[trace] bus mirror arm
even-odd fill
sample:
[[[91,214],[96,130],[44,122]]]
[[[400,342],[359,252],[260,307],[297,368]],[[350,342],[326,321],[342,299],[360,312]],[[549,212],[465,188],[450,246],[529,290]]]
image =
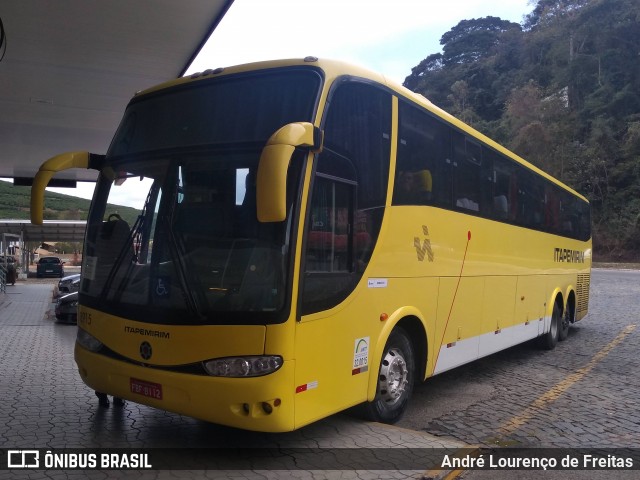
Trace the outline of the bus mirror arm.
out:
[[[263,223],[272,222],[280,222],[286,220],[286,182],[288,168],[293,154],[296,148],[303,148],[313,152],[320,152],[323,144],[323,132],[312,124],[307,122],[300,122],[285,125],[274,133],[269,139],[261,154],[257,174],[256,191],[258,220]]]
[[[31,193],[31,223],[42,226],[43,220],[44,198],[45,190],[54,174],[58,172],[74,168],[82,168],[100,170],[104,162],[105,155],[92,154],[84,151],[82,152],[69,152],[57,155],[49,159],[42,164],[35,176],[32,184]]]

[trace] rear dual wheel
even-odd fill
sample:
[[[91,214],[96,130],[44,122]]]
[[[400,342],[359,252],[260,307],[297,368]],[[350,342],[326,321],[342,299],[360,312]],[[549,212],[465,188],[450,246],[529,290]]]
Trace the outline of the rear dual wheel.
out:
[[[568,301],[567,307],[563,316],[562,316],[560,329],[559,332],[559,341],[564,341],[568,336],[570,325],[574,319],[574,308],[572,303]]]
[[[538,338],[538,340],[540,347],[546,350],[552,350],[556,346],[560,336],[560,331],[563,327],[563,318],[559,304],[555,301],[552,313],[551,323],[549,331],[542,336]],[[568,331],[568,324],[567,326],[567,333]]]

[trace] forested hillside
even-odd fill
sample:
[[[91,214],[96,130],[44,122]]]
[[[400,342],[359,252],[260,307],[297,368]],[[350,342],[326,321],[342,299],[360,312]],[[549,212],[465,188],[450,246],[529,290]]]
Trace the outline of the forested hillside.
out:
[[[595,257],[601,259],[636,259],[640,257],[640,245],[636,240],[640,235],[640,3],[636,0],[538,0],[521,24],[505,21],[497,17],[463,20],[441,37],[442,53],[432,53],[415,67],[405,81],[405,85],[568,184],[587,197],[592,202]]]
[[[90,204],[90,200],[52,192],[45,192],[45,203],[44,220],[86,220]],[[30,203],[31,187],[15,186],[8,182],[0,181],[0,219],[26,220],[30,219]],[[139,212],[133,208],[113,205],[109,204],[108,211],[117,212],[132,225],[135,221]]]

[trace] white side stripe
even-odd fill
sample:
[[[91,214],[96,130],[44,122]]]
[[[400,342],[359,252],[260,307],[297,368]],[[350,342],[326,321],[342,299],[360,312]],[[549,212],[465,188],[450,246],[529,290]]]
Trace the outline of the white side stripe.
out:
[[[547,331],[550,325],[551,317],[544,317],[543,322],[537,319],[514,326],[504,328],[473,337],[447,344],[441,346],[437,364],[434,370],[435,375],[480,358],[532,339]]]

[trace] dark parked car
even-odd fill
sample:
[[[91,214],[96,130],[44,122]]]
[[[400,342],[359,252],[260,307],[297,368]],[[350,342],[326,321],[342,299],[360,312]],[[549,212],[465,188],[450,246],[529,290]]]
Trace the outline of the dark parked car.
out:
[[[50,276],[64,278],[64,270],[63,263],[59,257],[51,256],[42,257],[38,260],[36,273],[38,278]]]
[[[69,293],[75,292],[79,290],[80,282],[80,274],[73,274],[68,276],[63,277],[58,283],[58,291],[60,295],[63,295]]]
[[[55,308],[55,315],[57,320],[59,321],[77,324],[78,292],[74,292],[62,296],[58,298]]]

